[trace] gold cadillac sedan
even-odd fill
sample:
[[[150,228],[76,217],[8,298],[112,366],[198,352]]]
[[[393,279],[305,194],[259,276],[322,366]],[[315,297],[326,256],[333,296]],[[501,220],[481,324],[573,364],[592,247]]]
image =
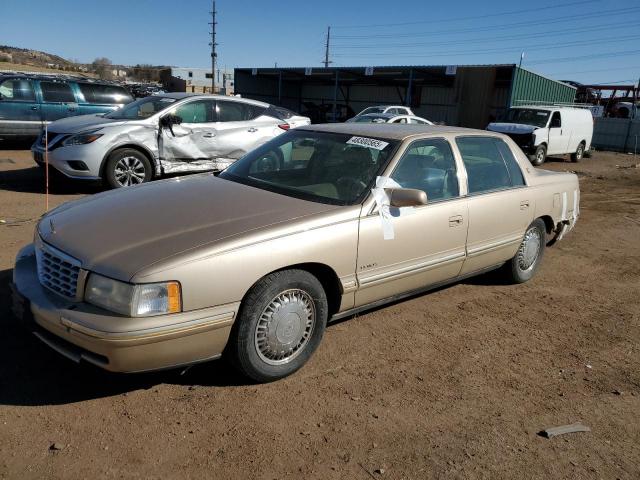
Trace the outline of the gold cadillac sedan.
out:
[[[326,322],[496,268],[516,284],[529,280],[539,267],[546,245],[562,238],[574,225],[579,215],[579,187],[576,175],[534,169],[520,149],[506,136],[491,132],[436,126],[351,123],[307,126],[287,132],[246,155],[218,176],[210,174],[165,180],[100,194],[63,205],[43,216],[36,228],[33,243],[23,248],[17,256],[13,280],[14,311],[44,343],[74,361],[86,361],[111,371],[134,372],[176,367],[226,356],[245,375],[258,382],[272,381],[293,373],[309,360],[322,338]]]

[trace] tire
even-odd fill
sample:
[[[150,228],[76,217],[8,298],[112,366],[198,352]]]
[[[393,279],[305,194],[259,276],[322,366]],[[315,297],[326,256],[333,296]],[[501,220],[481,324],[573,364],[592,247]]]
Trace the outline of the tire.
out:
[[[572,154],[571,155],[571,161],[574,162],[579,162],[583,158],[585,150],[585,146],[584,142],[581,142],[578,146],[576,152]]]
[[[536,149],[533,155],[530,155],[529,158],[532,164],[532,165],[537,166],[541,165],[545,162],[547,150],[545,145],[539,145]]]
[[[530,224],[525,233],[522,241],[515,256],[505,265],[505,273],[509,281],[519,284],[530,280],[535,274],[543,258],[546,240],[546,227],[543,219],[537,219]]]
[[[148,158],[142,153],[137,150],[128,148],[116,150],[110,154],[104,168],[103,175],[103,179],[110,188],[120,188],[147,182],[152,179],[152,165]]]
[[[316,277],[303,270],[292,269],[272,273],[263,278],[253,286],[243,300],[238,317],[234,325],[225,353],[239,372],[254,381],[262,383],[277,380],[294,373],[308,361],[320,343],[326,326],[328,315],[328,304],[325,291]]]

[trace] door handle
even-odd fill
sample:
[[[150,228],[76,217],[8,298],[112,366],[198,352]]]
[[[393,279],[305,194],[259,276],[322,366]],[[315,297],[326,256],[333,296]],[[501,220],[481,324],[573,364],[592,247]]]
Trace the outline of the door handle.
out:
[[[455,216],[449,217],[449,225],[450,227],[454,227],[459,226],[463,224],[463,218],[461,215],[457,215]]]
[[[31,110],[38,110],[38,106],[31,106]]]
[[[528,208],[529,206],[530,205],[528,200],[525,200],[520,202],[520,209],[523,210]]]
[[[215,137],[215,134],[211,133],[205,133],[204,135],[203,133],[203,138],[211,138]]]
[[[251,133],[257,132],[258,129],[253,127],[252,127],[247,130],[247,131]]]

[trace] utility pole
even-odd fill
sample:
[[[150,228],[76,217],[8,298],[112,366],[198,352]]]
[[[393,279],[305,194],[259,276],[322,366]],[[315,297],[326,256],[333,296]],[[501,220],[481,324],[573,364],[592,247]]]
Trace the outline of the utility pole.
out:
[[[212,30],[211,33],[211,41],[209,44],[211,47],[211,92],[215,93],[216,64],[217,57],[216,50],[217,43],[216,42],[216,24],[217,26],[216,17],[216,4],[215,0],[212,0],[212,10],[210,13],[212,17],[212,20],[209,24]]]
[[[330,40],[330,34],[331,28],[332,27],[328,26],[326,39],[325,50],[325,57],[324,64],[325,68],[327,68],[331,62],[330,62],[329,58]]]

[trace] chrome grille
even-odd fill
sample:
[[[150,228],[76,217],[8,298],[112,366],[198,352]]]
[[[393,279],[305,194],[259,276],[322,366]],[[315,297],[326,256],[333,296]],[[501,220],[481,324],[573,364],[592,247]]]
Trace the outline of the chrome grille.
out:
[[[80,270],[80,262],[50,246],[39,241],[36,249],[37,269],[40,283],[47,288],[63,296],[71,299],[75,299],[77,291],[77,287]]]

